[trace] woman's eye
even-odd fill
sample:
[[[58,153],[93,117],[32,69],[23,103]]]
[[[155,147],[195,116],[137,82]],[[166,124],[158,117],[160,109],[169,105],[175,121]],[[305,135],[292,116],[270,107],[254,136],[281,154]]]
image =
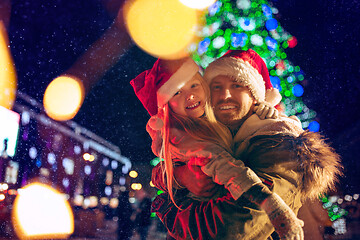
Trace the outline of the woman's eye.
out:
[[[239,84],[234,84],[233,87],[236,88],[240,88],[243,87]]]
[[[178,95],[179,93],[180,95],[180,91],[179,91],[175,93],[174,96]]]

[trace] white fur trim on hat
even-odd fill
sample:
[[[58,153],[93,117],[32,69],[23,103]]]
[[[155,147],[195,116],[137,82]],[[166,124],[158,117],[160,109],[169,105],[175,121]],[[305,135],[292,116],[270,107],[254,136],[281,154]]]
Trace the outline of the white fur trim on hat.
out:
[[[210,84],[215,77],[221,75],[232,77],[238,82],[242,83],[244,86],[248,87],[253,96],[257,101],[261,102],[265,100],[265,84],[261,75],[256,68],[253,67],[250,63],[239,58],[231,57],[223,57],[225,58],[220,58],[210,64],[205,70],[204,79]]]
[[[270,103],[271,106],[275,106],[280,103],[280,102],[282,98],[281,94],[280,94],[278,89],[274,88],[270,89],[267,89],[265,95],[265,101],[269,103]]]
[[[175,94],[178,91],[198,72],[199,72],[199,67],[192,59],[188,59],[188,60],[184,62],[178,70],[158,89],[157,94],[157,103],[159,108],[163,107]]]

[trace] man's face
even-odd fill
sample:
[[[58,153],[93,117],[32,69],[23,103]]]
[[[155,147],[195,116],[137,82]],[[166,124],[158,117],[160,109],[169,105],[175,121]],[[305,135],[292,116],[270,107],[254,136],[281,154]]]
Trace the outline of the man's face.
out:
[[[245,87],[240,83],[234,80],[227,76],[219,75],[213,79],[210,85],[211,95],[211,103],[217,120],[224,124],[230,128],[235,129],[239,127],[253,112],[255,101],[251,93],[247,87]]]

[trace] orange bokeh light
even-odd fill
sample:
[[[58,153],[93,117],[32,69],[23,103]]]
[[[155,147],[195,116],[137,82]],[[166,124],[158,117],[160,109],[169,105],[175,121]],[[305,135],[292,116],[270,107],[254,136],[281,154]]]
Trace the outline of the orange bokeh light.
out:
[[[77,113],[81,106],[83,102],[84,96],[84,89],[83,85],[81,81],[75,77],[66,75],[68,76],[61,76],[53,80],[48,86],[45,92],[43,101],[45,110],[48,116],[55,120],[60,121],[64,121],[72,119]]]
[[[41,183],[32,183],[18,190],[18,194],[15,200],[12,215],[13,225],[16,233],[19,239],[63,239],[68,237],[74,232],[74,217],[70,205],[62,194],[48,185]]]
[[[142,48],[143,50],[156,57],[160,57],[164,59],[176,59],[184,57],[188,55],[188,49],[191,44],[197,42],[197,29],[200,29],[201,21],[201,12],[195,9],[188,7],[176,0],[159,0],[155,1],[151,0],[132,0],[126,2],[124,9],[124,17],[129,33],[138,46]]]
[[[2,21],[0,21],[0,105],[8,109],[11,109],[14,103],[16,97],[17,81],[16,71],[14,65],[12,57],[10,52],[9,43],[6,30],[4,25]]]

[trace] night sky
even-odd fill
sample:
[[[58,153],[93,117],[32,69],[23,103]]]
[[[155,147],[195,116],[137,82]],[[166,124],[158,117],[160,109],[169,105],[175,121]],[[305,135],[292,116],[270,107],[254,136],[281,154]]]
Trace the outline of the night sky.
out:
[[[303,100],[307,106],[317,112],[317,120],[320,124],[322,134],[328,138],[328,142],[341,154],[345,168],[345,177],[341,180],[344,193],[359,193],[360,147],[360,71],[360,16],[360,0],[328,0],[279,0],[271,2],[279,9],[278,20],[285,30],[297,38],[299,44],[293,49],[287,49],[288,59],[303,70],[305,74]],[[41,102],[47,84],[68,69],[76,60],[110,25],[114,17],[106,11],[100,0],[13,0],[10,25],[8,30],[11,47],[18,75],[18,89]],[[120,59],[92,89],[74,120],[90,130],[120,147],[122,154],[130,159],[135,165],[139,163],[147,165],[154,156],[150,148],[150,139],[144,128],[149,116],[134,94],[129,82],[138,74],[147,69],[151,68],[156,59],[134,46]]]

